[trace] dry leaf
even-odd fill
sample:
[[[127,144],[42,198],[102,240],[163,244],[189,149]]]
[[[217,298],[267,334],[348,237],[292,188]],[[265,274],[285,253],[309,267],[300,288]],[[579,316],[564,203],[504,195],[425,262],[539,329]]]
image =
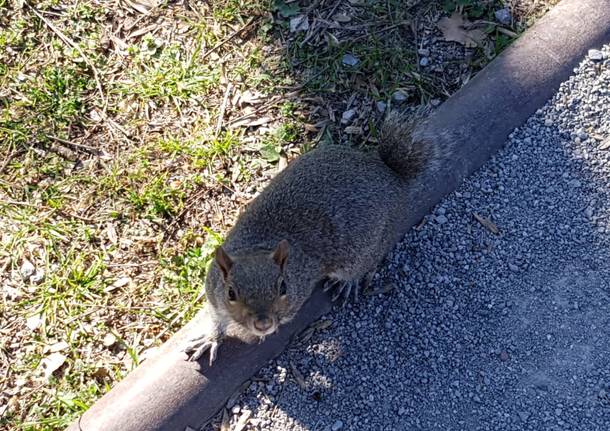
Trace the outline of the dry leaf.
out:
[[[473,215],[478,222],[492,233],[496,235],[500,234],[499,233],[499,230],[495,224],[488,219],[477,214],[478,213],[473,213]]]
[[[133,9],[143,14],[147,14],[150,10],[157,6],[157,0],[124,0],[124,3]]]
[[[41,324],[42,322],[41,315],[36,314],[38,315],[29,316],[26,320],[26,326],[32,331],[36,330]]]
[[[442,32],[445,40],[458,42],[466,47],[471,48],[482,45],[482,42],[486,39],[487,35],[485,32],[479,29],[470,29],[473,23],[463,18],[461,14],[456,11],[449,17],[445,17],[440,20],[437,25]]]
[[[300,333],[298,337],[298,341],[302,342],[306,342],[307,341],[312,337],[315,330],[314,328],[310,327]]]
[[[351,17],[341,13],[340,13],[333,15],[333,20],[340,23],[346,23],[351,21]]]
[[[261,118],[248,119],[240,120],[230,125],[233,127],[255,127],[263,125],[271,122],[273,119],[269,117],[259,117]]]
[[[59,369],[66,361],[67,357],[60,353],[53,353],[41,361],[41,365],[44,371],[45,378],[49,379],[55,371]]]
[[[244,430],[252,413],[251,411],[247,410],[243,412],[235,426],[234,431],[240,431]]]
[[[363,293],[367,296],[372,296],[380,294],[384,294],[390,291],[395,287],[393,283],[389,282],[387,283],[386,283],[381,287],[375,290],[368,290]]]
[[[223,413],[221,423],[220,431],[229,431],[230,429],[230,423],[228,411],[227,409],[223,409]]]
[[[290,23],[289,24],[290,28],[290,32],[295,33],[295,32],[306,31],[309,29],[309,24],[307,15],[300,15],[290,19]]]
[[[118,238],[115,227],[113,223],[108,223],[106,230],[106,233],[110,242],[114,244],[117,244],[118,240]]]
[[[331,326],[332,324],[332,320],[330,319],[321,319],[309,325],[311,329],[312,328],[315,330],[323,330]]]
[[[126,286],[131,281],[130,277],[120,277],[119,279],[115,280],[115,282],[111,285],[105,288],[104,291],[107,293],[111,292],[119,288]]]
[[[49,347],[49,352],[54,353],[59,352],[65,350],[69,347],[69,344],[68,343],[64,341],[60,341],[60,342],[54,344]]]
[[[349,126],[344,129],[344,130],[346,134],[358,135],[362,135],[363,134],[363,130],[361,127],[355,126]]]
[[[292,373],[296,381],[297,382],[301,389],[305,390],[306,388],[306,384],[303,376],[293,363],[290,363]]]
[[[604,150],[610,149],[610,138],[608,138],[600,145],[599,149]]]

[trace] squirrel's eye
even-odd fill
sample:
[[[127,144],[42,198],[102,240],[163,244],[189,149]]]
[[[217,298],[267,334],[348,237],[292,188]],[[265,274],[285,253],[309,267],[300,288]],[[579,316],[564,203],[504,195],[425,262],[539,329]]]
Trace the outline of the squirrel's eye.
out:
[[[236,301],[237,297],[236,293],[233,287],[231,286],[229,286],[228,289],[228,297],[229,301]]]
[[[283,279],[280,281],[279,292],[280,296],[286,295],[287,293],[287,287],[285,282]]]

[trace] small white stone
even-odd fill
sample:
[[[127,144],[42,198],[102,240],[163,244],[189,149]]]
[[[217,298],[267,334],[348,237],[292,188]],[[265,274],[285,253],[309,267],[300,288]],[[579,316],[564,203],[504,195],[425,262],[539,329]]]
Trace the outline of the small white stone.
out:
[[[342,59],[343,64],[351,66],[354,66],[358,64],[360,60],[358,58],[351,54],[345,54]]]
[[[106,347],[110,347],[115,344],[117,340],[115,335],[111,333],[107,333],[104,337],[103,341],[103,345]]]
[[[408,96],[405,92],[401,90],[396,90],[392,95],[392,99],[397,102],[402,102],[406,100],[407,100]]]
[[[21,275],[24,280],[28,280],[35,272],[35,268],[33,264],[28,260],[24,259],[21,267],[20,270]]]
[[[496,10],[494,14],[497,21],[504,25],[508,25],[512,22],[512,17],[510,11],[506,8]]]
[[[342,114],[341,123],[344,124],[348,124],[352,121],[356,114],[356,113],[355,109],[351,109],[346,111]]]
[[[595,49],[590,49],[588,52],[588,58],[594,61],[599,61],[603,60],[603,54],[601,50]]]
[[[343,423],[341,420],[337,420],[332,426],[332,431],[338,431],[342,429],[344,424]]]

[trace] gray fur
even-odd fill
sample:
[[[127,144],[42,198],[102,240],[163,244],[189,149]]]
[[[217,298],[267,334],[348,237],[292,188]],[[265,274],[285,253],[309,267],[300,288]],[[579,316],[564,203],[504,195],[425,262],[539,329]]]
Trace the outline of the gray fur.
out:
[[[379,154],[367,153],[343,146],[329,146],[316,149],[300,157],[275,177],[265,189],[245,210],[227,236],[223,248],[235,262],[228,277],[237,288],[246,311],[239,309],[237,313],[269,313],[282,323],[291,320],[311,294],[314,287],[319,281],[328,278],[341,282],[357,283],[377,267],[400,236],[404,222],[410,211],[409,182],[429,166],[434,166],[438,151],[412,139],[413,125],[400,121],[399,117],[391,116],[385,126]],[[220,320],[227,319],[226,284],[218,265],[214,263],[206,281],[206,292],[213,314]],[[289,244],[287,262],[283,273],[270,256],[282,240],[287,240]],[[281,275],[287,283],[286,301],[278,306],[276,281]],[[217,325],[219,338],[223,337],[228,323],[219,321]],[[230,323],[234,324],[240,318],[234,317]]]

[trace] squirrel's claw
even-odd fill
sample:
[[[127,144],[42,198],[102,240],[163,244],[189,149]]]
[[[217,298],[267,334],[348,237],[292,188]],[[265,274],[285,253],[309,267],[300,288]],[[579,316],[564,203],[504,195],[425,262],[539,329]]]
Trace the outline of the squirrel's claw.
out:
[[[209,350],[209,364],[211,367],[213,363],[217,356],[217,353],[220,343],[217,339],[208,336],[204,336],[204,337],[192,339],[185,347],[182,351],[190,354],[188,360],[189,361],[195,361],[199,359],[205,352]]]
[[[352,281],[336,280],[333,279],[326,282],[324,287],[324,291],[328,291],[334,289],[335,291],[331,299],[334,302],[342,298],[342,307],[344,307],[349,301],[352,290],[354,291],[356,298],[358,294],[358,284]]]

